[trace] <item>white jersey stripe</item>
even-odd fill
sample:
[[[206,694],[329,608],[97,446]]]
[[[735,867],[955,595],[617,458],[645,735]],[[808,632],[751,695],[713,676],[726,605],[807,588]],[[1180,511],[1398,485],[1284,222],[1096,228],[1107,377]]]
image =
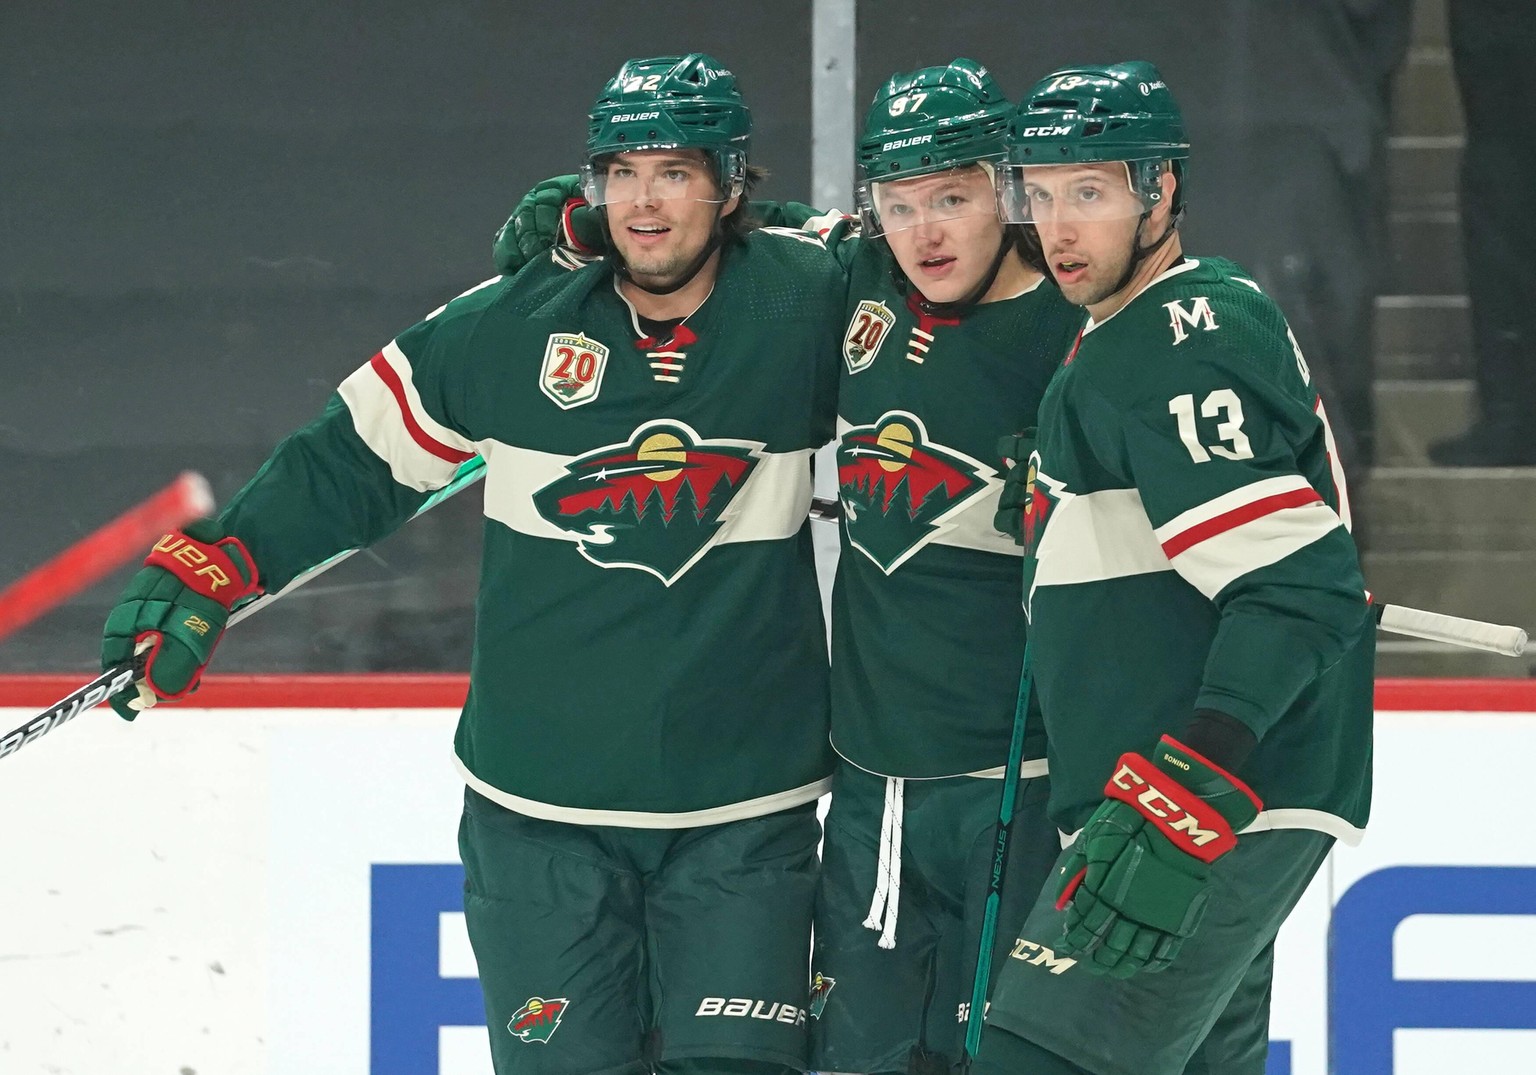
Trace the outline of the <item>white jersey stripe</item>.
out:
[[[1324,832],[1351,846],[1356,846],[1363,840],[1364,830],[1351,824],[1335,814],[1320,810],[1305,808],[1280,808],[1262,811],[1249,826],[1243,829],[1239,835],[1287,829],[1303,829]]]
[[[1280,494],[1311,488],[1306,479],[1297,473],[1252,482],[1183,512],[1155,530],[1159,543],[1166,544],[1184,532],[1252,503]]]
[[[422,431],[445,450],[445,454],[462,453],[461,463],[477,453],[476,444],[436,421],[426,410],[413,380],[413,370],[409,359],[395,342],[391,341],[381,351],[378,357],[387,364],[400,379],[409,412],[408,420],[412,420]]]
[[[476,454],[475,445],[432,420],[421,407],[420,398],[410,380],[410,365],[394,343],[344,380],[337,390],[352,416],[358,436],[389,467],[395,482],[421,492],[438,489],[451,481],[459,465]],[[395,359],[386,353],[393,350]]]
[[[1053,506],[1037,552],[1039,562],[1033,583],[1034,587],[1075,584],[1173,570],[1153,532],[1137,489],[1110,490],[1084,494],[1069,494],[1044,473],[1036,477],[1059,498]]]
[[[832,789],[830,776],[803,786],[748,800],[695,811],[668,813],[566,807],[517,796],[493,786],[472,773],[456,753],[453,761],[465,782],[478,793],[509,810],[531,817],[572,824],[651,829],[695,828],[768,815],[813,801]]]
[[[1180,575],[1211,599],[1234,580],[1257,569],[1277,562],[1318,540],[1341,525],[1337,514],[1318,498],[1299,506],[1283,507],[1198,540],[1173,556],[1171,562]]]

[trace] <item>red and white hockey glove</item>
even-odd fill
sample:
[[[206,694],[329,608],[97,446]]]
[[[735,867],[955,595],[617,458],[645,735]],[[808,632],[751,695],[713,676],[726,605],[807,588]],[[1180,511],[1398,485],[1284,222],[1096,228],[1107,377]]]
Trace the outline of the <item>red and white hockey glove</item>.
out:
[[[1204,909],[1211,863],[1237,845],[1236,833],[1252,822],[1262,808],[1259,798],[1241,780],[1168,736],[1162,737],[1151,761],[1136,753],[1123,754],[1105,789],[1106,799],[1083,828],[1066,863],[1057,907],[1067,912],[1064,938],[1057,951],[1079,958],[1090,970],[1118,977],[1164,969],[1196,929]]]
[[[203,520],[161,538],[144,562],[146,566],[133,578],[105,623],[101,662],[104,670],[142,655],[145,667],[135,695],[125,691],[111,698],[112,707],[126,720],[159,701],[181,699],[196,689],[235,603],[260,593],[259,574],[247,548],[237,538],[226,536],[212,520]]]

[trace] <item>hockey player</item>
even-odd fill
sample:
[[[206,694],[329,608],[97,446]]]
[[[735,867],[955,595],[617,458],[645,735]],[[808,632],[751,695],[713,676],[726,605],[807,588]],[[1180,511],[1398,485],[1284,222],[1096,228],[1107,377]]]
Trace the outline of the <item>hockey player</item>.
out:
[[[812,1065],[824,1072],[946,1072],[961,1060],[993,859],[1002,778],[1014,724],[1024,640],[1017,545],[993,527],[1003,478],[996,442],[1027,424],[1084,318],[1019,252],[1018,231],[999,221],[992,186],[1011,107],[984,66],[959,59],[887,80],[865,114],[858,150],[862,236],[832,246],[851,272],[839,394],[838,481],[844,516],[832,608],[833,743],[840,756],[828,815],[817,906],[812,1011]],[[1045,813],[1044,743],[1034,714],[1003,894],[1019,907],[1002,918],[1015,924],[1048,875],[1061,844]],[[993,965],[1001,963],[1013,938],[1004,929]]]
[[[456,732],[456,763],[468,787],[459,843],[466,870],[466,920],[482,983],[497,1073],[686,1072],[702,1075],[780,1075],[805,1069],[805,981],[816,870],[816,800],[829,786],[826,646],[808,531],[811,452],[831,438],[845,274],[819,243],[749,230],[741,223],[752,120],[731,72],[708,55],[628,61],[592,107],[584,182],[618,257],[571,271],[547,259],[513,279],[490,279],[405,331],[344,382],[321,418],[288,439],[219,517],[162,541],[108,620],[103,655],[108,665],[146,648],[138,708],[194,689],[232,604],[342,550],[381,539],[472,456],[484,458],[486,530],[470,691]]]
[[[1137,62],[1057,71],[1032,89],[1010,126],[1010,162],[999,188],[1005,217],[1029,224],[1063,293],[1090,313],[1075,349],[1043,400],[1030,503],[1024,508],[1032,661],[1050,743],[1053,819],[1076,839],[1022,925],[998,979],[975,1071],[1062,1075],[1173,1075],[1190,1070],[1252,1075],[1264,1072],[1274,936],[1336,840],[1357,840],[1369,807],[1374,633],[1349,525],[1348,499],[1323,407],[1281,313],[1235,263],[1183,255],[1178,234],[1188,150],[1178,105],[1153,65]]]
[[[820,233],[850,274],[839,401],[837,464],[844,523],[833,601],[833,742],[840,755],[825,837],[811,1000],[813,1068],[823,1072],[945,1071],[961,1059],[991,869],[1003,771],[1015,717],[1024,629],[1019,587],[1019,548],[993,525],[1003,481],[995,444],[1034,409],[1084,317],[1020,254],[1019,231],[998,220],[993,183],[1011,107],[986,69],[968,58],[888,79],[867,111],[858,148],[860,221],[771,202],[754,206],[768,218]],[[1044,882],[1061,845],[1047,817],[1043,734],[1031,726],[1005,893],[1020,903],[1015,921]],[[584,219],[568,180],[555,179],[529,193],[497,238],[497,267],[513,269],[557,239],[580,249]],[[997,963],[1013,938],[1003,932]]]

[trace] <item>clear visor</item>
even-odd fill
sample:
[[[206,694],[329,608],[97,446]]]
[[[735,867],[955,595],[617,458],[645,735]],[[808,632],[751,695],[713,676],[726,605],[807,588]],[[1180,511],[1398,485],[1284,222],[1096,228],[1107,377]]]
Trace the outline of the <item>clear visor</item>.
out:
[[[1147,208],[1131,183],[1131,170],[1127,162],[1107,162],[1052,165],[1007,165],[998,170],[998,208],[1004,222],[1043,225],[1116,220],[1140,217]]]
[[[939,224],[975,216],[997,216],[997,207],[990,162],[980,162],[940,172],[900,179],[867,182],[860,185],[857,194],[864,235],[886,235],[914,228]]]
[[[589,205],[602,206],[614,204],[649,204],[662,201],[693,201],[721,204],[743,193],[745,170],[739,157],[727,157],[725,191],[721,190],[715,159],[686,147],[658,146],[614,156],[601,163],[584,165],[581,175],[584,195]]]

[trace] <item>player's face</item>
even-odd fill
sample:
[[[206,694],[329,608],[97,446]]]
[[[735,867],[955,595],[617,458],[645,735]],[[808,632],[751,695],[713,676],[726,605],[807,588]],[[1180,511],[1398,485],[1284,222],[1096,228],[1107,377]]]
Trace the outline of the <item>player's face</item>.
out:
[[[1075,305],[1087,307],[1100,303],[1112,296],[1131,262],[1143,205],[1130,189],[1127,167],[1122,162],[1024,167],[1023,192],[1027,207],[1027,219],[1037,228],[1044,257],[1064,296]]]
[[[1003,239],[1003,226],[997,216],[994,190],[989,173],[978,165],[932,175],[874,184],[872,196],[879,215],[880,227],[903,274],[929,302],[942,303],[963,299],[981,283],[996,257]]]
[[[712,162],[702,151],[686,149],[654,149],[621,154],[609,161],[602,190],[611,235],[632,276],[661,287],[678,279],[690,267],[704,249],[718,220],[733,211],[739,199],[722,200]]]

